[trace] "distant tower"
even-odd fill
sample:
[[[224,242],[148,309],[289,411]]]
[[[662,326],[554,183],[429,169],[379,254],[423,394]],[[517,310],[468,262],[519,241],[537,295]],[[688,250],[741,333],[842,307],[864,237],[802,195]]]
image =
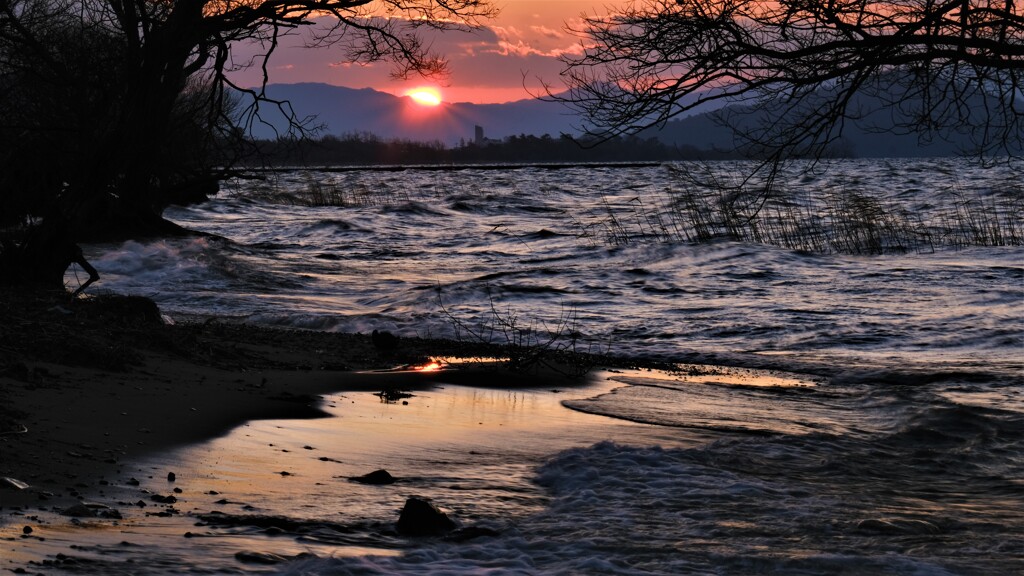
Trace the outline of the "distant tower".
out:
[[[478,125],[475,125],[474,130],[474,142],[478,145],[483,145],[484,141],[484,128]]]

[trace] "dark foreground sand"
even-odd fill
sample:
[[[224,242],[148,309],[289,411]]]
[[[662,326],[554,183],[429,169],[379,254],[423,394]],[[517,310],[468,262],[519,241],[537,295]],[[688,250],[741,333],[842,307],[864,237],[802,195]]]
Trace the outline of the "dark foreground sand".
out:
[[[65,295],[48,295],[0,290],[0,479],[0,526],[27,506],[68,506],[81,495],[122,480],[122,462],[160,450],[217,436],[250,419],[317,416],[320,394],[345,390],[407,388],[415,384],[398,374],[384,378],[360,376],[359,371],[422,363],[436,356],[501,356],[500,347],[436,340],[402,339],[394,349],[376,347],[369,336],[266,329],[217,321],[183,325],[164,325],[151,302],[141,299],[106,297],[70,302]],[[498,374],[489,379],[497,385],[509,385],[522,375]],[[537,377],[531,376],[529,385],[539,385]]]

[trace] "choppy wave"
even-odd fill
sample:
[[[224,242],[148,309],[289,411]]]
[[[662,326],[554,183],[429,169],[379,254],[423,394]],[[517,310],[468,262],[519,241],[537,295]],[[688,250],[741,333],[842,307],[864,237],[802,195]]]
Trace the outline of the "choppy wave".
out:
[[[762,573],[811,574],[1013,574],[1024,568],[1024,520],[1016,512],[1024,502],[1019,480],[993,475],[990,483],[963,485],[963,465],[934,470],[917,467],[916,444],[908,445],[885,436],[869,442],[832,437],[781,437],[722,440],[694,450],[632,447],[609,442],[563,452],[539,468],[537,480],[553,497],[546,511],[518,522],[513,530],[501,536],[463,544],[434,544],[406,552],[399,556],[304,560],[291,565],[290,574],[375,574],[379,573],[484,574],[739,574]],[[1004,472],[1022,472],[1020,442]],[[1004,432],[1020,433],[1020,421]]]
[[[993,247],[878,256],[824,255],[719,239],[699,244],[680,242],[637,242],[619,245],[593,245],[581,232],[585,215],[686,189],[666,167],[639,168],[543,170],[539,169],[323,173],[282,175],[272,182],[237,181],[207,204],[167,211],[180,224],[225,238],[175,239],[88,247],[88,252],[103,277],[95,288],[151,296],[170,317],[224,315],[277,325],[342,331],[384,328],[405,335],[456,336],[454,317],[465,325],[493,325],[496,311],[531,326],[557,325],[570,310],[583,347],[671,359],[700,359],[829,373],[884,371],[894,373],[984,372],[1003,382],[1020,382],[1024,329],[1024,247]],[[787,184],[798,194],[815,195],[839,184],[915,205],[939,204],[951,189],[981,195],[1019,193],[1020,171],[1010,165],[985,170],[960,159],[849,161],[834,162],[827,171],[805,173]],[[306,207],[275,205],[261,189],[299,190],[313,182],[343,190],[379,191],[388,202]],[[465,203],[469,210],[451,211],[450,203]],[[83,278],[68,274],[72,286]]]
[[[358,524],[334,545],[381,547],[399,555],[363,553],[342,557],[300,557],[272,569],[295,574],[429,573],[434,574],[1015,574],[1024,572],[1024,366],[1024,247],[990,247],[877,256],[828,255],[718,239],[698,244],[660,241],[658,234],[630,243],[602,243],[591,233],[609,208],[662,197],[683,185],[665,168],[536,170],[374,173],[315,173],[283,177],[271,185],[294,192],[315,179],[340,189],[379,191],[387,198],[342,206],[278,206],[241,181],[206,204],[167,212],[178,223],[224,238],[177,239],[87,247],[88,254],[104,278],[96,287],[153,297],[170,316],[230,315],[256,323],[334,331],[386,330],[405,335],[456,336],[453,318],[476,327],[514,316],[524,326],[558,325],[570,313],[584,346],[675,361],[706,362],[815,374],[815,386],[767,387],[621,376],[616,389],[564,402],[566,406],[628,426],[646,426],[669,439],[692,434],[710,440],[700,446],[661,448],[614,437],[530,461],[548,505],[521,511],[499,536],[459,543],[432,540],[410,545],[381,536],[384,519]],[[952,188],[993,198],[1018,191],[1021,174],[1008,167],[984,171],[957,159],[903,161],[843,161],[789,183],[802,194],[842,184],[921,206],[938,204]],[[651,231],[651,222],[622,222]]]

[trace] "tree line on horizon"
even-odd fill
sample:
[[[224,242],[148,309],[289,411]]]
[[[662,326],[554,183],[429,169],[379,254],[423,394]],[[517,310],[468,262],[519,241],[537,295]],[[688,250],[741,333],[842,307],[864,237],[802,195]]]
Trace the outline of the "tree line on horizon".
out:
[[[602,141],[600,145],[565,135],[560,136],[519,134],[483,142],[463,141],[452,147],[440,141],[417,141],[405,139],[385,139],[370,133],[363,132],[354,134],[326,135],[318,138],[263,140],[252,143],[262,151],[259,157],[242,164],[255,167],[270,166],[323,166],[477,164],[660,162],[687,160],[713,160],[742,158],[737,152],[699,149],[694,147],[666,144],[655,138],[645,138],[633,135],[619,136]]]

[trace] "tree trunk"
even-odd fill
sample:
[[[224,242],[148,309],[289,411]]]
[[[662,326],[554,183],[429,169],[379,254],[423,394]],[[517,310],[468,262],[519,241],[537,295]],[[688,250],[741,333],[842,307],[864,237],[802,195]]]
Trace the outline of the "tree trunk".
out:
[[[83,285],[82,289],[99,278],[97,271],[86,261],[79,246],[74,241],[69,223],[58,214],[44,219],[42,223],[29,229],[20,243],[10,239],[5,239],[0,257],[3,284],[32,286],[39,289],[55,291],[64,289],[64,274],[71,264],[78,264],[90,277]]]
[[[134,238],[186,234],[185,230],[161,217],[165,204],[158,190],[170,184],[160,179],[167,166],[169,131],[177,102],[197,64],[195,60],[196,36],[202,22],[202,2],[187,0],[177,2],[172,15],[164,22],[151,28],[140,43],[129,42],[126,47],[123,66],[124,86],[115,118],[99,143],[95,146],[92,160],[84,167],[88,173],[65,197],[62,210],[69,220],[73,237],[78,241],[108,241]],[[123,22],[123,26],[133,26],[139,23]]]

